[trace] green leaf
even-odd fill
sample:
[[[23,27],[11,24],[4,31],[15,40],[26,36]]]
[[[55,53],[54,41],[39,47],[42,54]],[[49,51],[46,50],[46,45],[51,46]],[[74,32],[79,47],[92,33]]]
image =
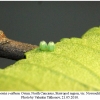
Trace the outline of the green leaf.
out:
[[[53,52],[47,51],[42,51],[38,48],[30,51],[26,53],[26,59],[23,59],[18,61],[14,64],[4,69],[0,69],[0,90],[22,90],[51,91],[55,91],[59,90],[66,91],[64,90],[73,91],[83,91],[81,90],[89,91],[96,90],[100,91],[100,27],[94,27],[86,32],[82,37],[83,38],[78,38],[74,37],[69,39],[70,38],[65,38],[61,39],[61,41],[56,43],[55,46],[56,46],[54,51]]]

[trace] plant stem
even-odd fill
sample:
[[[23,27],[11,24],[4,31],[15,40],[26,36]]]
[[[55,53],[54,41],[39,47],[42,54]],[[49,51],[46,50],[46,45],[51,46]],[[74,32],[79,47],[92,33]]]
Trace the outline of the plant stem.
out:
[[[24,54],[26,52],[30,50],[38,47],[38,46],[26,43],[19,42],[8,38],[6,36],[2,30],[0,30],[0,57],[6,58],[14,60],[18,60],[26,58]]]

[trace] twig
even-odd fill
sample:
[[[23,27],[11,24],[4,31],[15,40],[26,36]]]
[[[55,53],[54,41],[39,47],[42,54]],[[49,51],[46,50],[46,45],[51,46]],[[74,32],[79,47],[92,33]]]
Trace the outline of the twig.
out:
[[[24,53],[30,50],[38,47],[38,46],[26,43],[19,42],[8,38],[6,36],[2,30],[0,30],[0,57],[6,58],[14,60],[24,59],[25,57]]]

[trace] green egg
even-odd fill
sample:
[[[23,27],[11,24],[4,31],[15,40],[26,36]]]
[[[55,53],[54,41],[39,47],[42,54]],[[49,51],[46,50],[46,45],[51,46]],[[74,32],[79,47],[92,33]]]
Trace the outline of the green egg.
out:
[[[47,43],[45,41],[41,41],[39,45],[40,49],[40,50],[44,51],[47,50]]]
[[[48,50],[50,51],[54,51],[55,47],[54,41],[53,43],[52,41],[48,43]]]

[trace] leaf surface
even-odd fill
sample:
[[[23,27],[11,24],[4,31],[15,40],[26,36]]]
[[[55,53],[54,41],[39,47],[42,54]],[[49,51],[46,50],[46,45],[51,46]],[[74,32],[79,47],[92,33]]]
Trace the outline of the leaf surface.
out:
[[[94,27],[87,31],[82,37],[83,38],[78,38],[74,37],[69,39],[70,38],[64,38],[55,44],[56,46],[55,50],[52,52],[46,51],[42,51],[38,48],[25,53],[26,57],[26,59],[23,59],[18,61],[14,64],[4,69],[0,69],[0,90],[12,90],[16,91],[19,90],[24,91],[22,90],[44,91],[83,91],[81,90],[88,91],[92,91],[96,90],[100,91],[100,27]]]

